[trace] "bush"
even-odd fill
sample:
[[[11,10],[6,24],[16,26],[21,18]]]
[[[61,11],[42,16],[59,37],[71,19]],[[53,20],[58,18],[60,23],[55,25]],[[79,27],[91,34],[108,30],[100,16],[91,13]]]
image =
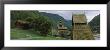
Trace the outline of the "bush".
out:
[[[51,28],[51,23],[52,22],[48,21],[49,20],[44,17],[39,17],[41,18],[36,18],[34,22],[35,23],[34,28],[36,30],[40,31],[41,34],[45,36],[50,32]]]

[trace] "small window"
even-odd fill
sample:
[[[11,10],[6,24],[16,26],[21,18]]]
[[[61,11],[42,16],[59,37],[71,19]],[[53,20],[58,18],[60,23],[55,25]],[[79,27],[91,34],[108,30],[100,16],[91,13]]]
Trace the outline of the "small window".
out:
[[[62,25],[59,25],[59,27],[62,27]]]

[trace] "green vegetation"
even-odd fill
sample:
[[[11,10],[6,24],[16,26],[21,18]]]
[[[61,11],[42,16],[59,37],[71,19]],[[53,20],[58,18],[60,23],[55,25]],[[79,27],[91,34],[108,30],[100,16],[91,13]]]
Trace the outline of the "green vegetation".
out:
[[[31,29],[27,30],[23,30],[19,28],[14,28],[12,29],[11,30],[11,39],[22,40],[62,40],[64,39],[60,37],[48,36],[50,35],[44,36],[39,35],[39,32],[35,32],[37,31]]]
[[[35,10],[33,11],[29,11],[31,10],[27,11],[28,10],[21,11],[20,10],[18,11],[12,10],[11,13],[11,39],[14,40],[12,39],[21,40],[58,40],[71,39],[70,36],[70,32],[72,35],[72,27],[73,29],[72,24],[72,20],[66,20],[62,17],[57,14],[48,13],[36,11]],[[66,36],[67,34],[66,38],[64,37],[58,37],[58,28],[57,30],[58,23],[60,19],[64,21],[64,26],[68,27],[67,28],[68,33],[65,33]],[[99,15],[95,17],[94,18],[93,20],[89,22],[89,24],[91,27],[93,31],[96,31],[96,29],[98,33],[100,31],[100,27],[99,27],[100,25],[100,15]],[[86,35],[81,35],[84,37],[81,39],[86,38],[88,37],[88,35],[84,36]],[[78,16],[83,16],[83,14],[82,14]],[[79,38],[80,38],[80,37],[78,34]],[[98,28],[96,28],[97,26]]]
[[[53,24],[52,27],[55,28],[56,28],[58,23],[60,19],[64,21],[64,24],[67,28],[68,26],[69,31],[71,29],[72,21],[73,20],[68,20],[64,19],[61,15],[60,17],[58,14],[47,13],[45,12],[41,12],[39,13],[43,16],[47,16],[49,19],[50,20],[51,20]]]
[[[30,29],[30,27],[36,30],[37,32],[38,30],[41,34],[42,35],[46,36],[50,31],[51,30],[51,26],[52,22],[46,17],[45,16],[41,16],[41,14],[37,11],[11,11],[11,27],[14,28],[17,26],[15,24],[17,20],[18,20],[22,21],[18,23],[21,23],[23,29],[24,28],[28,29],[28,26]],[[19,25],[21,24],[16,24]],[[24,22],[25,22],[25,23],[24,24]],[[26,22],[27,22],[27,23],[26,24]]]
[[[68,23],[70,22],[67,21],[62,17],[56,14],[46,13],[41,12],[37,11],[29,11],[31,10],[27,11],[28,10],[24,11],[26,10],[22,11],[12,10],[11,13],[11,39],[25,39],[23,40],[28,39],[35,39],[38,40],[36,39],[41,40],[49,39],[47,40],[55,39],[53,40],[64,39],[61,37],[57,37],[53,36],[56,35],[58,33],[57,30],[57,26],[59,19],[61,19],[67,22]],[[69,27],[69,24],[68,25]]]

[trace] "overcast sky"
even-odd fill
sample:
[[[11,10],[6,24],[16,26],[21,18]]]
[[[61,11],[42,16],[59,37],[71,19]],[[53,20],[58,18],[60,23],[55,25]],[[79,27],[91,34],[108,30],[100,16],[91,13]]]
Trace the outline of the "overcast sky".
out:
[[[87,18],[87,22],[91,21],[96,15],[100,14],[101,13],[97,10],[38,10],[41,12],[45,12],[50,13],[57,14],[61,16],[65,19],[68,20],[72,20],[72,14],[80,14],[85,13],[85,14]]]

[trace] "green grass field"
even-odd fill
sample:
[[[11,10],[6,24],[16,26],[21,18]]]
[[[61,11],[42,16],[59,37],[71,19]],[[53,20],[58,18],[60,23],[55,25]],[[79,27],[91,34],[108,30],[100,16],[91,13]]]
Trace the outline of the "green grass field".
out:
[[[64,39],[60,37],[48,36],[43,36],[39,35],[36,31],[29,29],[31,30],[23,30],[18,28],[15,28],[11,29],[11,40],[62,40]]]

